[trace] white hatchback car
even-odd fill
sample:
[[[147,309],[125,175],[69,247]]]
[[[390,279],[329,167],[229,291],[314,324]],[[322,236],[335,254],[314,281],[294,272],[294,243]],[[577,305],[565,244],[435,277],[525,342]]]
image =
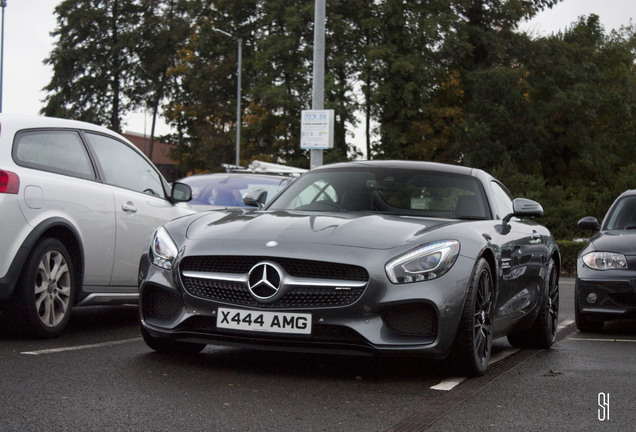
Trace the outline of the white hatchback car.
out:
[[[0,320],[8,330],[40,337],[58,336],[66,326],[73,305],[86,305],[136,303],[139,260],[155,229],[167,221],[194,211],[186,202],[191,198],[191,187],[180,183],[169,185],[156,168],[138,149],[123,137],[105,128],[83,122],[41,117],[13,116],[0,113],[0,207],[2,226],[0,234]]]

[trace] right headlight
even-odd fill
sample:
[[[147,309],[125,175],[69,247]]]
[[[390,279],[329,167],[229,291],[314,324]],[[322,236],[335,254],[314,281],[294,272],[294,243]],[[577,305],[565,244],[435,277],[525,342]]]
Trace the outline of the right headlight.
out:
[[[627,262],[625,257],[623,254],[610,252],[601,252],[595,251],[587,254],[582,257],[582,260],[585,265],[591,269],[605,271],[603,270],[623,269],[627,269]]]
[[[391,282],[398,284],[416,282],[437,278],[441,276],[449,270],[455,262],[460,250],[460,245],[458,241],[454,240],[446,240],[427,244],[419,247],[393,259],[386,264],[385,269],[388,277]]]
[[[174,242],[164,227],[162,226],[156,230],[155,234],[154,234],[151,246],[151,253],[152,255],[151,260],[153,264],[161,268],[168,270],[172,269],[173,262],[178,253],[178,249]]]

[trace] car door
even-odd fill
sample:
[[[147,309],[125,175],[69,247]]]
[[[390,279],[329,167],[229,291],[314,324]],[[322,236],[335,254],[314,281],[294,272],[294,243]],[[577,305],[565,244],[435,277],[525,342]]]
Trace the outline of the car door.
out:
[[[13,156],[16,163],[24,168],[20,173],[21,193],[19,200],[20,209],[28,223],[34,227],[45,221],[55,218],[67,221],[77,232],[84,259],[83,286],[107,286],[111,278],[115,241],[115,224],[113,194],[98,181],[86,147],[81,138],[79,130],[61,129],[31,129],[18,132],[14,140]]]
[[[137,283],[137,274],[140,256],[149,245],[152,234],[157,227],[169,220],[194,211],[186,204],[174,204],[167,199],[165,182],[157,170],[149,161],[130,145],[111,137],[95,133],[85,133],[86,137],[96,157],[104,182],[112,188],[114,194],[116,218],[115,254],[110,286],[126,286],[136,289]]]
[[[507,222],[502,221],[496,228],[496,243],[500,245],[501,263],[500,261],[499,289],[496,301],[496,314],[499,318],[497,328],[509,326],[524,315],[535,306],[535,303],[540,296],[545,274],[545,263],[549,252],[541,232],[542,228],[532,220],[523,220],[513,217]],[[507,215],[513,212],[512,200],[503,186],[493,181],[491,185],[497,211],[497,219],[501,220]]]

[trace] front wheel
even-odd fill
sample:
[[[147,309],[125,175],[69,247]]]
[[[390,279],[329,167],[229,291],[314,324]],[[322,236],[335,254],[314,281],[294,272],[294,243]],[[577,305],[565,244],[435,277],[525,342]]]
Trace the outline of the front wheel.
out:
[[[33,249],[24,266],[16,289],[12,297],[3,308],[5,324],[12,332],[43,338],[57,337],[61,334],[70,317],[76,286],[73,263],[66,248],[59,240],[52,238],[43,238]]]
[[[461,317],[459,329],[451,355],[455,366],[460,372],[470,376],[479,376],[484,374],[487,368],[491,353],[493,336],[493,325],[494,287],[490,267],[485,259],[481,257],[476,265],[469,286],[466,300]]]

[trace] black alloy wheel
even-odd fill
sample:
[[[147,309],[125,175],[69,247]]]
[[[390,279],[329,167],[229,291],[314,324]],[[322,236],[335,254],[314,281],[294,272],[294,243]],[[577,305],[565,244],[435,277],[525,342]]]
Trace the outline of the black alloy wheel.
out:
[[[465,305],[463,311],[459,329],[452,355],[455,366],[459,371],[469,376],[479,376],[485,374],[492,351],[493,329],[494,287],[490,266],[484,258],[480,258],[476,266],[469,286]]]

